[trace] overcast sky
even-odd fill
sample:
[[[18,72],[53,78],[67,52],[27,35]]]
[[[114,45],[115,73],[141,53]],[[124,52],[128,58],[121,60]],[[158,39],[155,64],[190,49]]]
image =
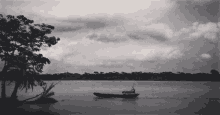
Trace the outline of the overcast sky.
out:
[[[67,71],[73,73],[77,73],[92,72],[96,71],[101,72],[131,72],[135,71],[150,72],[164,72],[164,71],[197,73],[198,72],[210,72],[211,69],[218,69],[220,53],[219,34],[220,25],[219,0],[44,0],[1,0],[0,9],[0,13],[5,14],[20,15],[24,15],[30,19],[32,19],[37,23],[45,23],[56,26],[52,34],[53,35],[61,38],[58,44],[50,48],[41,51],[42,54],[50,59],[52,63],[44,67],[44,73],[58,73]]]

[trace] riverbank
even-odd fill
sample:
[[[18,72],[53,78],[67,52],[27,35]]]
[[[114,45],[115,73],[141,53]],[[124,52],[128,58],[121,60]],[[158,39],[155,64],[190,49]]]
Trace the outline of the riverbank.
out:
[[[0,105],[1,111],[2,113],[6,113],[10,115],[14,114],[15,113],[20,114],[24,114],[32,112],[30,113],[33,115],[49,115],[47,114],[51,112],[50,111],[46,109],[46,111],[43,111],[38,108],[42,108],[42,107],[37,108],[35,107],[34,106],[39,105],[45,105],[50,106],[50,105],[55,103],[58,102],[58,101],[52,98],[42,99],[33,101],[29,101],[24,103],[23,101],[17,100],[13,100],[8,97],[4,99],[0,98]],[[33,107],[32,110],[30,107],[28,110],[28,105],[29,107],[33,106]],[[46,108],[44,107],[43,107],[44,109]],[[32,111],[35,110],[36,109],[36,111]],[[31,111],[29,111],[30,109]]]
[[[14,115],[15,113],[19,115],[60,115],[55,113],[57,112],[53,112],[49,110],[51,109],[47,108],[51,105],[47,104],[43,105],[43,104],[39,106],[36,104],[23,104],[25,105],[21,105],[17,107],[13,107],[5,106],[1,107],[1,112],[0,114],[4,113],[5,114],[10,115]]]
[[[219,100],[207,99],[148,99],[132,101],[126,100],[128,101],[122,101],[118,99],[102,99],[100,100],[94,101],[72,100],[67,100],[53,104],[25,104],[19,107],[15,110],[10,110],[10,112],[12,111],[16,111],[16,113],[20,114],[43,115],[79,115],[77,114],[86,115],[106,115],[104,114],[113,115],[144,115],[148,114],[163,115],[199,115],[203,114],[204,115],[212,113],[212,115],[216,115],[220,112],[219,107],[220,105]],[[139,103],[143,101],[146,103]]]

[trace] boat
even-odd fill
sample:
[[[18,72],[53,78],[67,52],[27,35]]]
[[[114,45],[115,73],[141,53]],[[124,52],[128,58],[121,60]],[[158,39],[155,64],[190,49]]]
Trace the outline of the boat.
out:
[[[133,86],[132,89],[129,91],[122,91],[122,94],[116,94],[106,93],[102,93],[94,92],[93,94],[98,97],[105,98],[134,98],[138,97],[139,94],[134,92],[136,91],[135,90]]]
[[[106,93],[102,93],[94,92],[93,94],[98,97],[105,98],[136,98],[139,94],[136,93],[132,94],[116,94]]]

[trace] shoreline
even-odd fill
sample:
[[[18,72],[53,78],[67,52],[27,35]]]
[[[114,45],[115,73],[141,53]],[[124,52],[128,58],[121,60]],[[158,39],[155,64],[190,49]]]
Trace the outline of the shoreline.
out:
[[[34,115],[70,115],[77,114],[90,115],[92,114],[103,115],[107,113],[110,115],[121,114],[128,114],[133,115],[131,114],[145,115],[150,113],[160,115],[168,114],[170,115],[187,114],[204,113],[204,114],[212,112],[219,113],[220,111],[218,108],[219,104],[220,106],[219,100],[196,99],[183,99],[179,100],[175,99],[147,99],[143,100],[149,104],[139,103],[135,101],[120,101],[113,99],[111,100],[103,100],[95,101],[71,100],[66,100],[62,102],[60,100],[58,103],[50,104],[25,104],[21,106],[20,106],[15,110],[17,113],[24,114],[28,113]]]

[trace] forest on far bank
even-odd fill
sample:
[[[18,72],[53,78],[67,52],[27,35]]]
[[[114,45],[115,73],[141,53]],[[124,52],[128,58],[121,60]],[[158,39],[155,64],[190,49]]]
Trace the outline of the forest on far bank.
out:
[[[133,72],[129,73],[121,72],[122,73],[116,72],[110,72],[106,73],[102,72],[86,73],[82,74],[65,72],[66,73],[47,74],[43,74],[35,75],[33,76],[37,79],[46,80],[121,80],[131,80],[150,81],[220,81],[220,77],[219,72],[215,70],[211,70],[211,72],[209,73],[196,73],[194,74],[190,73],[176,72],[178,73],[166,72],[157,73],[147,72]],[[13,76],[17,74],[16,73],[12,73],[9,75]],[[9,79],[11,78],[9,77],[8,77]]]

